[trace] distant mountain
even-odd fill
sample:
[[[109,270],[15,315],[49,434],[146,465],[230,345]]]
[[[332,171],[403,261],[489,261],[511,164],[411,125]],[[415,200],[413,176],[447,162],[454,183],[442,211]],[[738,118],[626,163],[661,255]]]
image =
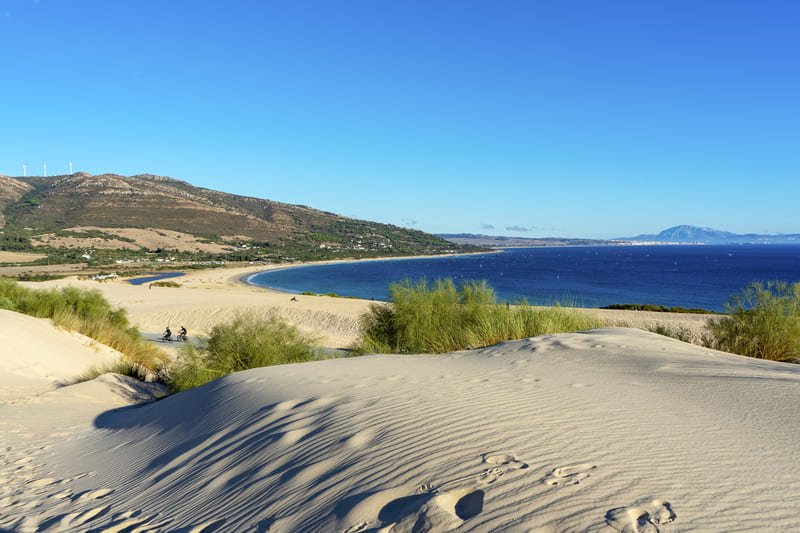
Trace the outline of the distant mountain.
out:
[[[650,243],[691,244],[800,244],[800,234],[769,235],[751,234],[739,234],[707,228],[687,225],[680,225],[665,230],[657,234],[644,234],[633,237],[623,237],[611,240],[576,239],[568,238],[530,238],[486,235],[465,233],[455,234],[436,234],[440,237],[454,243],[498,247],[551,246],[570,246],[589,245],[596,246],[618,244],[646,242]]]
[[[622,238],[618,240],[637,242],[678,243],[695,244],[800,244],[800,234],[765,235],[759,234],[735,234],[730,232],[717,230],[711,228],[686,225],[680,225],[665,230],[657,234],[645,234],[634,237]]]
[[[73,236],[85,235],[88,228],[107,239],[116,235],[113,228],[151,228],[178,232],[221,243],[258,242],[261,248],[291,251],[296,258],[301,251],[318,257],[335,251],[350,257],[374,255],[425,254],[464,250],[469,247],[459,246],[428,233],[396,226],[354,219],[300,205],[287,204],[196,187],[187,182],[149,174],[128,177],[114,174],[95,175],[78,173],[51,177],[10,177],[0,175],[0,232],[19,233],[33,237],[46,233]]]

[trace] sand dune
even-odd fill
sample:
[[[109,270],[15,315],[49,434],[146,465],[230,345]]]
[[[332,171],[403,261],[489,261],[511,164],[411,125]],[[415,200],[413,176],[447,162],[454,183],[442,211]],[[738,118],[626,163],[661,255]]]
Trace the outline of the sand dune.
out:
[[[161,333],[168,324],[175,330],[181,326],[187,326],[190,336],[205,335],[217,324],[229,321],[239,313],[252,313],[259,316],[280,315],[309,335],[318,339],[319,345],[337,348],[347,348],[357,339],[359,319],[372,303],[362,300],[316,296],[298,296],[294,302],[289,294],[248,285],[240,280],[248,274],[265,270],[263,266],[195,272],[173,280],[181,284],[181,288],[136,286],[124,281],[99,282],[69,278],[45,282],[23,284],[33,288],[55,288],[69,286],[100,290],[113,305],[125,308],[131,321],[146,333]]]
[[[36,318],[0,309],[0,403],[20,397],[51,390],[60,384],[70,381],[92,366],[98,366],[115,361],[122,354],[112,349],[78,333],[62,330],[53,326],[50,320]]]
[[[136,407],[116,408],[156,392],[114,375],[40,395],[38,403],[0,407],[0,531],[226,531],[271,532],[576,531],[665,532],[800,531],[800,477],[796,474],[800,429],[795,412],[800,398],[800,367],[719,353],[632,329],[608,328],[582,333],[546,336],[445,355],[372,356],[257,369],[231,375],[193,390]]]

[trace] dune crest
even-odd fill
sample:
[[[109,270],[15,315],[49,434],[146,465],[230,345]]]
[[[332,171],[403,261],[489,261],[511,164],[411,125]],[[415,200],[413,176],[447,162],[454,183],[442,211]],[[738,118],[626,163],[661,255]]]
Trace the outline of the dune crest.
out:
[[[486,531],[668,531],[794,530],[800,528],[796,504],[800,483],[793,470],[800,434],[792,407],[800,400],[800,367],[719,353],[636,330],[607,328],[584,333],[552,335],[443,355],[379,355],[257,369],[238,373],[156,402],[122,409],[108,398],[105,410],[92,402],[104,395],[96,392],[61,401],[64,408],[84,405],[85,419],[64,419],[56,406],[0,432],[3,513],[0,528],[11,531],[333,531],[337,532]],[[109,390],[111,384],[82,384]],[[0,416],[6,416],[14,406],[4,406]]]

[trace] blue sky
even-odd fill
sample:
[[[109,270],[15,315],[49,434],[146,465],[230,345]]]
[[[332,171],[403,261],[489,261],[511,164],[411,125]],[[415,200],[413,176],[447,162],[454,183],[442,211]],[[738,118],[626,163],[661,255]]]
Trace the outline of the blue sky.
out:
[[[500,235],[609,238],[654,232],[683,223],[737,232],[800,233],[800,1],[434,1],[166,1],[0,0],[0,173],[17,177],[26,163],[29,175],[67,173],[70,160],[75,172],[164,175],[212,189],[309,206],[350,216],[440,233],[468,232]]]

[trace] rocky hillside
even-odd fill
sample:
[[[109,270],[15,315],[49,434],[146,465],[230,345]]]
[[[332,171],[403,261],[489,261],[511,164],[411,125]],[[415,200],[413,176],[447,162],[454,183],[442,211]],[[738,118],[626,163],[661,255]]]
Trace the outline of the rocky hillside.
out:
[[[459,247],[436,236],[395,226],[353,219],[303,206],[286,204],[263,199],[242,196],[196,187],[186,182],[155,175],[122,176],[113,174],[93,175],[77,173],[73,175],[46,177],[14,177],[0,176],[0,210],[5,215],[0,225],[5,225],[9,231],[28,231],[33,236],[73,229],[89,227],[94,231],[114,235],[112,228],[152,228],[185,233],[211,241],[232,242],[248,241],[279,248],[351,251],[382,251],[389,255],[403,253],[435,253]]]

